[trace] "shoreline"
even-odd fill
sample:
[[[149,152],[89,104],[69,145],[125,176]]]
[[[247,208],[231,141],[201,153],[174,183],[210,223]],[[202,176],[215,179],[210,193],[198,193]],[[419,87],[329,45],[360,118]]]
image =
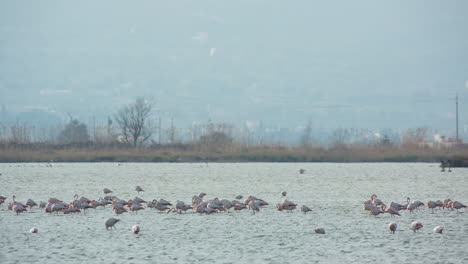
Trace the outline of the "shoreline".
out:
[[[413,150],[397,148],[358,148],[336,149],[311,149],[307,150],[294,148],[284,149],[252,149],[241,151],[203,151],[174,149],[124,148],[103,148],[71,148],[53,149],[49,148],[41,149],[2,148],[0,152],[0,163],[59,162],[91,162],[95,163],[104,162],[128,162],[175,163],[200,163],[211,162],[224,163],[228,162],[243,163],[275,162],[280,163],[318,163],[322,162],[339,163],[350,163],[365,162],[369,163],[394,162],[421,162],[432,163],[459,157],[468,158],[468,149],[464,148],[453,150],[411,149]]]

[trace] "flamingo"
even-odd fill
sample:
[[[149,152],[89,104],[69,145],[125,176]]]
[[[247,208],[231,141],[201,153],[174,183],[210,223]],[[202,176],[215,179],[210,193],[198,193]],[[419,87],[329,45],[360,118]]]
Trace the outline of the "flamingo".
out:
[[[130,208],[131,211],[133,212],[137,211],[136,212],[140,210],[143,210],[144,209],[142,205],[138,203],[132,203],[131,207]]]
[[[25,211],[27,211],[26,206],[23,204],[19,202],[16,202],[16,197],[17,196],[13,195],[13,203],[11,205],[13,211],[15,211],[16,215],[20,215],[18,214],[21,213]]]
[[[415,221],[411,223],[411,229],[415,232],[419,230],[419,229],[423,227],[422,223],[418,221]]]
[[[442,208],[444,209],[447,208],[451,208],[451,204],[449,203],[451,203],[451,199],[445,199],[443,203],[444,204]]]
[[[33,206],[37,206],[37,203],[32,200],[33,199],[28,199],[26,203],[26,206],[28,206],[32,209]]]
[[[467,208],[467,206],[460,202],[456,201],[454,201],[451,206],[453,208],[457,210],[457,213],[459,209],[463,208]]]
[[[408,211],[409,209],[410,213],[421,206],[425,205],[424,204],[424,203],[418,200],[414,201],[408,204],[407,209]],[[408,202],[410,202],[410,198],[408,196]]]
[[[325,234],[325,229],[323,228],[317,228],[313,230],[316,232],[314,233],[321,234]]]
[[[248,205],[249,209],[251,209],[254,215],[256,213],[254,212],[259,212],[260,210],[260,202],[257,200],[253,201],[250,201]]]
[[[439,209],[439,211],[442,207],[443,209],[444,204],[441,200],[437,200],[436,202],[435,200],[435,206],[440,208]]]
[[[438,233],[442,234],[442,233],[444,229],[444,227],[440,226],[436,226],[433,230],[434,233]]]
[[[432,201],[428,201],[427,203],[427,207],[431,209],[432,209],[432,213],[434,213],[434,209],[437,205],[436,202]]]
[[[377,206],[385,204],[381,201],[381,200],[377,198],[377,195],[373,194],[371,197],[372,203]]]
[[[288,210],[289,213],[292,210],[296,209],[297,204],[294,203],[290,201],[286,200],[285,199],[281,205],[283,209]]]
[[[369,211],[377,206],[374,205],[374,204],[368,201],[367,201],[363,203],[363,209]]]
[[[81,210],[75,207],[70,207],[62,209],[62,213],[64,214],[75,213],[80,213],[81,211]]]
[[[301,211],[305,213],[304,214],[310,211],[312,211],[310,208],[304,205],[301,207]]]
[[[221,202],[221,203],[223,207],[223,208],[229,212],[229,209],[233,207],[233,205],[231,201],[224,199],[219,201]]]
[[[76,193],[74,196],[74,200],[70,203],[70,206],[78,208],[81,206],[81,201],[78,200],[78,196],[79,197]]]
[[[0,196],[0,205],[4,203],[7,198],[7,197]]]
[[[94,200],[92,200],[89,204],[92,208],[96,209],[98,207],[102,205],[101,202]]]
[[[107,188],[104,188],[103,191],[104,194],[106,195],[113,192],[113,191]]]
[[[123,208],[116,208],[114,209],[114,213],[117,215],[127,212],[128,212],[125,208],[121,207]]]
[[[139,193],[145,191],[139,186],[135,186],[135,191],[137,191]]]
[[[138,197],[136,197],[132,200],[135,202],[140,203],[146,203],[148,202]]]
[[[38,231],[39,230],[35,227],[34,227],[30,229],[30,233],[37,233]]]
[[[189,205],[186,204],[182,201],[177,200],[176,205],[175,207],[177,212],[180,213],[185,212],[189,209],[193,209],[193,207]]]
[[[239,211],[245,209],[246,209],[246,207],[244,203],[241,203],[237,201],[236,201],[234,202],[233,203],[234,209],[235,211]]]
[[[279,203],[278,202],[275,206],[275,209],[279,211],[282,211],[283,209],[282,205]]]
[[[13,211],[15,211],[16,215],[20,215],[18,214],[21,213],[25,211],[27,211],[26,207],[19,203],[15,204],[13,207]]]
[[[238,195],[234,198],[237,200],[240,200],[244,197],[242,195]]]
[[[61,202],[57,202],[59,203],[55,203],[51,205],[50,210],[51,214],[52,212],[56,212],[58,215],[58,212],[62,212],[62,210],[67,208],[69,207],[68,204]]]
[[[16,197],[14,194],[12,197],[13,201],[13,205],[12,203],[13,207],[15,205],[19,205],[23,207],[25,207],[27,206],[21,203],[22,202],[18,202],[16,201]]]
[[[372,208],[369,212],[370,215],[378,216],[377,215],[385,213],[384,209],[383,211],[384,207],[383,205],[382,208],[376,207]]]
[[[132,231],[134,234],[138,234],[140,230],[140,227],[137,225],[135,225],[132,227]]]
[[[46,201],[49,203],[55,203],[62,202],[62,201],[55,198],[50,198]]]
[[[390,207],[396,209],[398,211],[408,208],[406,207],[408,206],[400,204],[395,202],[391,202]]]
[[[281,194],[284,198],[287,194],[287,192],[286,191],[282,191]]]
[[[394,234],[397,228],[397,224],[395,223],[390,223],[388,226],[388,227],[393,234]]]
[[[443,172],[445,172],[445,168],[446,168],[450,169],[447,171],[451,172],[451,165],[450,160],[443,161],[442,159],[440,166],[441,168],[442,173]]]
[[[384,205],[383,204],[382,209],[385,213],[389,213],[391,216],[392,218],[395,215],[401,216],[398,211],[398,210],[392,207],[390,207],[387,209],[386,210],[386,205]]]
[[[115,224],[121,220],[114,218],[109,218],[105,223],[106,228],[108,231],[110,226],[111,230],[113,229],[111,228],[115,228],[116,230]]]

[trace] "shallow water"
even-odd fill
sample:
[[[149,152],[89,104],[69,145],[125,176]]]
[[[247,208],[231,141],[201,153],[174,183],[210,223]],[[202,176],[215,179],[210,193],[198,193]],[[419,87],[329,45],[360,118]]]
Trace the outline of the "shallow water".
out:
[[[11,211],[6,210],[6,203],[0,206],[0,263],[245,263],[424,263],[468,263],[468,211],[437,210],[433,213],[425,208],[415,213],[403,212],[401,217],[392,218],[388,215],[370,216],[362,208],[362,202],[375,193],[385,202],[405,202],[407,196],[424,201],[450,198],[468,204],[468,169],[455,169],[450,173],[442,173],[436,164],[420,163],[359,163],[347,164],[325,163],[280,163],[158,164],[74,163],[53,164],[50,168],[47,164],[30,163],[26,164],[0,164],[0,195],[10,198],[14,194],[21,203],[31,198],[37,202],[52,197],[72,202],[74,193],[92,199],[100,198],[103,187],[111,188],[116,196],[127,200],[136,196],[149,200],[163,198],[174,202],[179,199],[189,203],[192,196],[202,191],[208,194],[205,198],[233,199],[235,195],[254,195],[271,203],[255,216],[247,211],[214,214],[210,215],[162,213],[148,209],[135,213],[127,213],[116,217],[109,207],[89,210],[85,215],[50,215],[37,208],[17,216]],[[274,210],[274,204],[283,200],[279,193],[284,190],[288,192],[287,199],[311,207],[313,211],[305,215],[299,212],[287,213]],[[104,223],[110,216],[121,219],[114,231],[106,231]],[[408,227],[413,220],[420,220],[424,226],[420,232],[414,233]],[[398,224],[397,234],[391,235],[386,227],[391,221]],[[433,234],[432,229],[437,225],[445,226],[444,234]],[[312,232],[315,227],[325,227],[327,234],[319,235]],[[141,227],[141,233],[135,236],[130,229],[135,223]],[[142,186],[146,191],[138,195],[133,189],[136,184]],[[40,230],[36,235],[28,232],[34,225]],[[306,174],[298,174],[300,168],[306,169]]]

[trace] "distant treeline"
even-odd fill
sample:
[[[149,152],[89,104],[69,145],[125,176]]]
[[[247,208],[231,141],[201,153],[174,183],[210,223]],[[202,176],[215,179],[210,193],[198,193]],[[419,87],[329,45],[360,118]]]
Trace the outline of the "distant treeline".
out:
[[[365,129],[337,129],[329,134],[326,141],[314,134],[314,130],[310,121],[305,125],[295,144],[286,144],[278,140],[271,140],[265,135],[261,137],[255,135],[255,131],[246,127],[238,129],[229,124],[208,122],[207,124],[195,125],[185,130],[178,129],[171,123],[170,128],[163,130],[159,122],[150,119],[150,115],[153,104],[143,98],[137,98],[134,103],[123,106],[107,124],[99,126],[94,125],[90,136],[88,127],[71,116],[67,125],[60,127],[39,128],[18,123],[8,127],[0,123],[0,162],[171,162],[385,162],[432,162],[459,156],[468,156],[468,147],[463,142],[439,137],[436,141],[428,127],[409,129],[402,133],[394,133],[390,130],[378,132]]]

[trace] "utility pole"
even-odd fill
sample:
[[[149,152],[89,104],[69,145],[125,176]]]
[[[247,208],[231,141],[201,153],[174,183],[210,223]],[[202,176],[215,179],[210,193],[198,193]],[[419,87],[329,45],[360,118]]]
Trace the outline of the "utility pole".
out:
[[[459,142],[459,131],[458,114],[458,94],[456,94],[455,103],[456,101],[456,144],[460,143]]]

